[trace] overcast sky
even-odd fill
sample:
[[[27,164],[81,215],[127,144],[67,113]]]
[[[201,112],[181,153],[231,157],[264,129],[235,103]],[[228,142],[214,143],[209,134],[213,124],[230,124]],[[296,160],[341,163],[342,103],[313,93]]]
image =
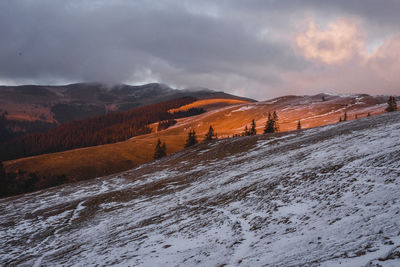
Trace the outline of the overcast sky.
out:
[[[116,0],[0,0],[0,84],[59,84],[90,81],[113,83],[141,84],[149,82],[161,82],[176,88],[205,87],[254,98],[260,100],[288,94],[304,95],[322,92],[343,93],[400,94],[400,0],[252,0],[200,0],[196,1],[174,0],[136,0],[132,1]]]

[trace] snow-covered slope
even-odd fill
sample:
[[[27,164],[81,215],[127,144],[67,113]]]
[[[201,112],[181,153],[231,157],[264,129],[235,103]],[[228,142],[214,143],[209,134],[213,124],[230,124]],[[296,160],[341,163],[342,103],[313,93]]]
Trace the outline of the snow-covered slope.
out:
[[[231,139],[199,145],[166,158],[117,175],[6,199],[0,201],[0,265],[53,266],[117,265],[122,266],[299,266],[400,266],[400,114],[396,112],[298,132]]]

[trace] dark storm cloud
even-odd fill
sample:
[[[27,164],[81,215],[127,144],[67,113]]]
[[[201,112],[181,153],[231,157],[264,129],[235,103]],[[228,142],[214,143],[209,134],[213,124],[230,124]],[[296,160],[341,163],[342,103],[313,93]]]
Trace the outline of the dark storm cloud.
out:
[[[68,1],[44,0],[0,1],[0,80],[21,83],[28,81],[36,83],[56,83],[66,81],[140,82],[154,80],[182,87],[203,86],[260,97],[280,94],[277,90],[283,83],[281,72],[296,72],[308,67],[312,63],[295,53],[291,40],[297,20],[305,19],[306,14],[323,14],[328,12],[339,16],[344,14],[371,21],[376,21],[375,25],[391,30],[398,26],[399,2],[394,0],[382,1],[365,0],[361,1],[319,1],[315,0],[271,1],[252,0],[248,1],[126,1],[74,0]],[[267,88],[260,93],[260,88]]]
[[[7,1],[0,4],[0,34],[2,41],[0,52],[1,76],[14,79],[23,78],[59,77],[75,80],[108,80],[119,81],[127,79],[137,70],[148,67],[154,67],[149,62],[153,59],[163,60],[175,68],[182,69],[186,72],[231,71],[247,64],[274,64],[287,68],[291,68],[293,60],[290,49],[283,44],[275,43],[271,40],[261,40],[240,21],[227,21],[201,14],[192,14],[177,3],[170,2],[166,5],[151,5],[149,1],[129,3],[125,2],[103,2],[75,1],[73,5],[68,1]]]

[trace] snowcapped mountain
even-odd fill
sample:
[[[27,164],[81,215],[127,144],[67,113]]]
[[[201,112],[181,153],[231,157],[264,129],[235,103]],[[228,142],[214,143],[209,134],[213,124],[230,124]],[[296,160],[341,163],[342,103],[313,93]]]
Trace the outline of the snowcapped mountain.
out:
[[[301,131],[295,131],[272,135],[232,138],[198,145],[158,161],[115,175],[63,186],[20,196],[0,200],[0,265],[43,266],[111,266],[372,266],[400,266],[400,117],[398,112],[380,115]]]

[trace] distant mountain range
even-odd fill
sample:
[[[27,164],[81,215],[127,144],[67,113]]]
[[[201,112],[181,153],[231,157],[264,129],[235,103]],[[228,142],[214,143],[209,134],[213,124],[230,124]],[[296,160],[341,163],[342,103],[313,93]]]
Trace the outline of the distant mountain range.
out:
[[[133,108],[188,96],[200,99],[218,98],[243,100],[254,102],[254,100],[240,97],[204,88],[195,88],[180,90],[172,88],[164,84],[153,83],[137,86],[132,86],[123,84],[113,85],[107,85],[99,83],[77,83],[68,85],[56,86],[33,85],[13,86],[0,86],[0,142],[13,136],[17,135],[21,135],[32,132],[43,132],[59,124],[106,114],[113,112],[129,110]]]

